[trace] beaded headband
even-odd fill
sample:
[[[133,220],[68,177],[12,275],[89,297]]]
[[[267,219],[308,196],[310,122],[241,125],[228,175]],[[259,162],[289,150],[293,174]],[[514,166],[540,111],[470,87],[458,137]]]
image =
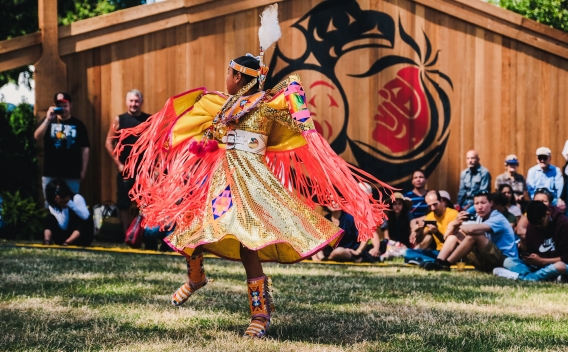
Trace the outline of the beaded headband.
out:
[[[229,66],[237,71],[250,76],[254,77],[258,77],[259,75],[259,71],[257,70],[251,69],[242,65],[239,64],[234,61],[231,61],[229,65]]]

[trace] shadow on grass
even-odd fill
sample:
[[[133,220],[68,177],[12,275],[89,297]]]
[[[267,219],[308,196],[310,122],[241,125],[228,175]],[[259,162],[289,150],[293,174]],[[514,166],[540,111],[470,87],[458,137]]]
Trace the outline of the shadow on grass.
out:
[[[187,343],[194,348],[205,346],[224,337],[238,338],[246,328],[248,320],[244,272],[238,263],[214,260],[207,263],[215,281],[191,298],[190,307],[179,309],[169,306],[169,296],[183,280],[184,263],[181,258],[132,256],[92,253],[78,254],[18,249],[0,252],[0,344],[5,350],[56,349],[65,350],[108,349],[140,343],[151,345],[156,339]],[[545,315],[525,317],[499,306],[501,312],[456,310],[416,305],[416,301],[466,304],[472,302],[489,307],[506,298],[511,290],[529,291],[533,294],[559,289],[551,284],[531,284],[500,280],[489,275],[430,274],[409,269],[405,271],[365,269],[346,267],[324,268],[302,264],[293,266],[266,265],[267,272],[273,272],[277,309],[270,332],[271,340],[347,346],[357,343],[368,343],[372,350],[416,350],[481,351],[522,347],[537,349],[560,349],[568,345],[568,317],[553,319]]]

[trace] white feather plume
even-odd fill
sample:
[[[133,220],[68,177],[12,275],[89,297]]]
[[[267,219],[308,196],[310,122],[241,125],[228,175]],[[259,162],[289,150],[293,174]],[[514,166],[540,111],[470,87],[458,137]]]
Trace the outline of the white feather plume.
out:
[[[278,40],[281,36],[281,29],[279,25],[278,16],[278,4],[273,4],[264,9],[261,15],[261,25],[258,32],[260,45],[261,49],[265,51]]]

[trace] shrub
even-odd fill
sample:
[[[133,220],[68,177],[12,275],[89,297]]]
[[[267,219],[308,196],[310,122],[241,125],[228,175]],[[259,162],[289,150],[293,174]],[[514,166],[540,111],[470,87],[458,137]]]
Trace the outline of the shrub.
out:
[[[549,26],[563,31],[568,32],[568,0],[491,0],[490,2],[504,8],[522,15],[526,17]]]
[[[43,220],[45,216],[45,208],[38,208],[37,204],[32,197],[22,197],[19,191],[15,191],[14,193],[6,192],[2,194],[3,206],[2,219],[5,223],[5,227],[2,229],[4,237],[11,239],[19,239],[32,240],[41,238],[43,227]]]

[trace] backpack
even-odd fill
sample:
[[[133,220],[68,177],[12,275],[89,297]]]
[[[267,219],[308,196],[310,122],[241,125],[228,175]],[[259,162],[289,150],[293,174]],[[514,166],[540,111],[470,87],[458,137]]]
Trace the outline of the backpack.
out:
[[[122,242],[124,239],[124,235],[121,223],[118,214],[118,209],[112,201],[107,201],[93,207],[93,218],[95,230],[95,238],[100,241],[115,242]]]

